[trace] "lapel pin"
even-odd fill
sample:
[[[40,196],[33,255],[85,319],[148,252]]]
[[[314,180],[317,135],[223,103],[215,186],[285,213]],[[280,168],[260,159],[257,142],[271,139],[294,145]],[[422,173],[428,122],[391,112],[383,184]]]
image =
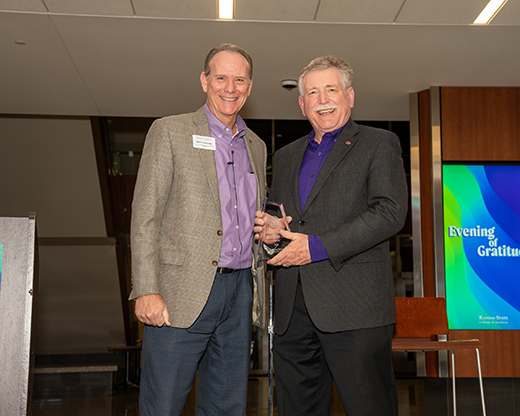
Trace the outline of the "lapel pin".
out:
[[[351,145],[351,142],[350,141],[346,141],[347,146],[348,145]]]

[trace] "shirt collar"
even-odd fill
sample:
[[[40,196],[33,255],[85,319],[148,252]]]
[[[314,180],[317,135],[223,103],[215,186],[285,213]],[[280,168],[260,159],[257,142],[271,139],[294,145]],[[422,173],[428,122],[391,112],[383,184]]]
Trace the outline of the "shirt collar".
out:
[[[225,131],[228,127],[212,113],[206,103],[204,107],[207,118],[212,136],[217,139],[221,137],[231,136],[225,133]],[[237,116],[236,124],[237,128],[237,132],[234,137],[238,138],[242,138],[245,134],[247,129],[246,124],[242,118],[238,114]]]
[[[347,120],[347,123],[339,128],[333,131],[329,132],[327,132],[323,135],[321,143],[330,141],[335,142],[341,132],[348,122]],[[318,143],[314,141],[315,137],[315,131],[313,130],[309,133],[308,138],[308,140],[311,145],[316,144],[314,145],[318,145]]]

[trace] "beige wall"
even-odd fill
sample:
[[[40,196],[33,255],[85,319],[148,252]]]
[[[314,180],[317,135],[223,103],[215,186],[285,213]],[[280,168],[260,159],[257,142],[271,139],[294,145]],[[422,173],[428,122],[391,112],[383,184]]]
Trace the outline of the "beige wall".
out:
[[[106,352],[109,345],[124,345],[125,337],[114,240],[107,238],[102,200],[89,118],[59,117],[0,116],[0,217],[27,217],[29,212],[36,212],[38,235],[40,239],[40,260],[39,289],[35,313],[37,354],[60,354]]]
[[[0,216],[26,216],[31,210],[38,213],[38,237],[93,237],[106,236],[105,223],[89,118],[60,118],[0,117],[0,187]]]

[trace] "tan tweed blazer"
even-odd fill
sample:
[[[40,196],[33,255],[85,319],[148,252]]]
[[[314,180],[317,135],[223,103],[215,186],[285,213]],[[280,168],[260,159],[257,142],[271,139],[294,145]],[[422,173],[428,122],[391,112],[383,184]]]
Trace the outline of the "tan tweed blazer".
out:
[[[194,113],[166,117],[155,121],[149,130],[145,143],[139,169],[132,207],[131,237],[133,286],[130,299],[149,294],[161,294],[168,308],[170,322],[176,327],[186,328],[192,325],[206,304],[213,282],[220,254],[222,222],[217,174],[213,150],[194,149],[192,135],[211,136],[204,106]],[[266,183],[265,171],[266,161],[266,147],[262,140],[249,130],[244,137],[252,169],[257,179],[257,207],[265,197]],[[257,271],[253,262],[254,292],[253,323],[258,326],[264,326],[264,311],[265,297],[263,268]],[[253,247],[256,256],[256,243]]]

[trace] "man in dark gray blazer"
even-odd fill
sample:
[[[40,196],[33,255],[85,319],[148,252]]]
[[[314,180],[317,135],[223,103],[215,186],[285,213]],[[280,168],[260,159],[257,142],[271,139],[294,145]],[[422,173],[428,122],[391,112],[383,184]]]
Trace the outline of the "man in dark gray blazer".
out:
[[[283,416],[294,415],[329,415],[332,379],[336,385],[348,416],[376,416],[397,415],[397,396],[392,363],[391,348],[395,318],[394,289],[388,238],[402,229],[407,211],[407,188],[398,138],[391,132],[358,125],[350,118],[354,102],[354,91],[351,86],[353,71],[344,60],[331,56],[314,59],[303,71],[299,80],[299,105],[313,127],[311,133],[275,153],[273,182],[269,200],[283,203],[286,213],[292,217],[291,232],[282,231],[283,237],[293,241],[268,263],[280,267],[276,270],[274,363],[279,414]],[[255,232],[262,233],[267,214],[257,212]]]

